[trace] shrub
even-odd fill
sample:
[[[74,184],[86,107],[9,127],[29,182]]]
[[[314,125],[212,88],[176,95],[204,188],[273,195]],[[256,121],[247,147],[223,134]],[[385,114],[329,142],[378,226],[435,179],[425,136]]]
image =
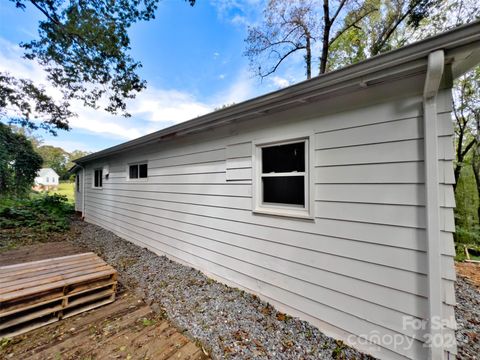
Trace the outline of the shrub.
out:
[[[469,228],[456,225],[456,231],[454,235],[455,239],[456,257],[456,261],[461,261],[465,260],[465,253],[464,246],[466,246],[473,249],[480,248],[480,228],[478,225]]]
[[[460,244],[471,245],[475,245],[475,244],[480,246],[480,228],[477,224],[477,226],[473,226],[468,228],[466,227],[460,226],[456,226],[455,235],[455,243]]]
[[[31,141],[27,139],[24,135],[15,132],[7,125],[0,123],[0,196],[27,196],[32,186],[38,170],[41,168],[43,158],[34,151]]]
[[[74,210],[73,204],[69,203],[66,196],[54,194],[55,195],[43,194],[39,194],[27,199],[0,199],[0,228],[3,229],[22,227],[26,227],[34,230],[43,231],[63,231],[68,229],[69,225],[69,218]]]

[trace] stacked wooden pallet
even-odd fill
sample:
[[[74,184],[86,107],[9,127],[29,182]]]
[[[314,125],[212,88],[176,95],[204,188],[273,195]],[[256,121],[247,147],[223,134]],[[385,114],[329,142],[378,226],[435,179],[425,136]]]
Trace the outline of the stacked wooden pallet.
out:
[[[0,267],[0,338],[12,337],[51,323],[103,305],[114,301],[117,281],[117,272],[94,253],[85,253],[74,255]]]

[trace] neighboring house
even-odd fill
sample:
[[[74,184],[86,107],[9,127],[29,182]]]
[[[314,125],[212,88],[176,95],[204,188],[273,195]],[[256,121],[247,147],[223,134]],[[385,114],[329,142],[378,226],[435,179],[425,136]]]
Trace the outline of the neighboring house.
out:
[[[51,168],[43,168],[38,171],[37,176],[34,181],[34,190],[45,190],[58,189],[59,181],[59,175]]]
[[[88,222],[99,225],[134,243],[175,260],[192,266],[223,282],[257,294],[283,311],[313,323],[325,333],[377,357],[388,359],[451,359],[456,352],[454,306],[454,219],[453,166],[452,81],[480,61],[480,26],[478,22],[272,93],[220,110],[76,160],[75,171],[79,177],[76,207]],[[429,337],[434,339],[432,348],[425,344]]]

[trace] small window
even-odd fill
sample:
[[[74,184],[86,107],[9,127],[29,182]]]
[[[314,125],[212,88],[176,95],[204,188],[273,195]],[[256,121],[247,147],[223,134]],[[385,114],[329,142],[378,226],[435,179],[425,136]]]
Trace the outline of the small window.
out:
[[[46,177],[46,183],[50,182],[49,181],[49,177]]]
[[[94,188],[102,188],[103,182],[103,170],[101,169],[95,169],[94,172]]]
[[[80,176],[77,172],[75,179],[76,179],[76,191],[79,192],[80,192]]]
[[[144,179],[148,178],[148,167],[147,163],[144,163],[140,164],[133,164],[129,165],[129,179]]]
[[[257,171],[255,188],[256,193],[254,198],[255,204],[255,211],[278,215],[302,217],[311,217],[311,208],[309,198],[309,143],[309,139],[303,139],[299,140],[282,142],[273,144],[265,144],[257,145],[256,154],[256,167]]]

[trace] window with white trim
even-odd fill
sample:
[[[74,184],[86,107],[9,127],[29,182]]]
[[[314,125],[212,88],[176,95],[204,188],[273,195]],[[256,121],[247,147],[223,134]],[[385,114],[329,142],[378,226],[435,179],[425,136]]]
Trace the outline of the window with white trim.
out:
[[[93,187],[96,188],[102,188],[103,182],[103,169],[99,168],[94,170],[94,180]]]
[[[76,191],[79,192],[81,191],[80,186],[80,175],[77,171],[76,175],[75,180],[76,178]]]
[[[129,179],[144,179],[148,178],[148,164],[146,163],[138,163],[136,164],[129,164],[128,172],[129,174]]]
[[[278,215],[311,218],[310,184],[309,167],[309,138],[304,138],[295,140],[263,144],[257,144],[256,149],[256,175],[255,194],[254,198],[255,204],[255,211]]]

